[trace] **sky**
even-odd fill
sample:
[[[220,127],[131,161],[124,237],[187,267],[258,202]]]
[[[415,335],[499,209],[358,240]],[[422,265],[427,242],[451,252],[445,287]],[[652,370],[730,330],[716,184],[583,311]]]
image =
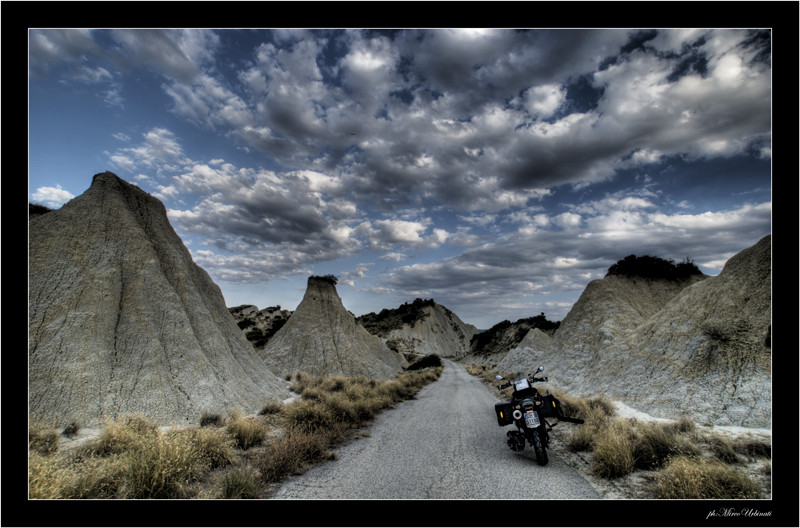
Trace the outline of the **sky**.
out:
[[[164,202],[170,222],[196,261],[220,287],[228,306],[247,304],[293,310],[302,299],[309,275],[336,275],[342,304],[357,316],[423,298],[436,300],[479,329],[544,313],[550,321],[562,320],[591,280],[602,278],[613,263],[631,254],[694,262],[707,275],[717,275],[729,258],[772,232],[772,37],[770,29],[264,29],[59,29],[28,30],[29,201],[56,208],[86,191],[94,174],[109,170]]]

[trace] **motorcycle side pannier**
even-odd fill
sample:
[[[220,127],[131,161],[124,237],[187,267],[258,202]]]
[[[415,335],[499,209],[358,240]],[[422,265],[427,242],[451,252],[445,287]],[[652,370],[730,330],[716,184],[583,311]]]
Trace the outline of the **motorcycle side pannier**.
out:
[[[503,426],[512,424],[513,420],[512,413],[513,411],[511,402],[501,402],[495,404],[495,410],[498,423],[499,426]]]
[[[561,414],[560,409],[560,403],[552,394],[549,393],[541,395],[542,403],[541,413],[543,417],[547,418],[556,417]]]

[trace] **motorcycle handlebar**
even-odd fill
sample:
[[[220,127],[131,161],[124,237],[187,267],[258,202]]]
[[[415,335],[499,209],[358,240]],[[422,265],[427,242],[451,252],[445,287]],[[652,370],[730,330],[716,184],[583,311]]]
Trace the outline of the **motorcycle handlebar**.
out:
[[[531,377],[529,379],[531,383],[538,382],[547,382],[549,378],[545,377],[539,378]],[[510,382],[508,383],[499,385],[496,387],[500,390],[502,390],[512,386],[514,382]]]

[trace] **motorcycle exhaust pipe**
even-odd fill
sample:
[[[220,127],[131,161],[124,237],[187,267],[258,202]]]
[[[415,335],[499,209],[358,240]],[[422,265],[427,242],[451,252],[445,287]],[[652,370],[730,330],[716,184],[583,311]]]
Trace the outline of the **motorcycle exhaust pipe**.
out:
[[[518,420],[522,418],[522,413],[519,409],[513,411],[512,415],[514,419]]]

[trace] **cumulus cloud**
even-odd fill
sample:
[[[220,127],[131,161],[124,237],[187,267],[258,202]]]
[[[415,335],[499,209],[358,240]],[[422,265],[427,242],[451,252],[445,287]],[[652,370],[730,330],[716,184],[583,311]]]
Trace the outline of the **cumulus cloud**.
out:
[[[48,65],[63,51],[77,61],[80,53],[110,57],[107,63],[149,68],[164,76],[163,90],[172,102],[171,110],[188,121],[236,137],[245,147],[257,149],[293,170],[311,169],[341,176],[343,183],[364,199],[393,196],[383,203],[388,207],[437,202],[468,210],[499,210],[524,206],[555,186],[569,184],[578,187],[613,179],[618,170],[657,163],[670,156],[727,157],[754,148],[770,152],[770,80],[763,42],[744,30],[681,30],[638,33],[625,30],[538,30],[534,31],[441,29],[395,31],[283,31],[270,33],[234,75],[223,78],[217,53],[228,39],[237,39],[234,32],[195,30],[116,30],[108,33],[118,45],[114,52],[100,52],[91,32],[36,31],[30,40],[37,64]],[[85,73],[102,77],[107,68],[83,66]]]
[[[33,200],[52,209],[58,208],[76,196],[71,193],[63,189],[57,183],[55,187],[39,187],[32,195]]]
[[[698,213],[696,203],[663,195],[670,173],[659,170],[672,160],[713,160],[755,152],[767,160],[771,154],[771,82],[768,31],[688,29],[646,31],[610,30],[440,30],[283,30],[264,33],[236,63],[225,53],[242,39],[240,32],[179,30],[159,31],[120,30],[102,34],[117,45],[100,51],[96,32],[33,31],[31,38],[32,68],[49,72],[60,54],[73,64],[72,74],[99,82],[119,81],[116,68],[145,68],[161,76],[160,87],[174,116],[270,159],[272,170],[236,166],[215,154],[213,160],[190,159],[176,136],[164,128],[152,128],[134,145],[126,145],[108,156],[121,171],[153,174],[157,195],[174,201],[169,217],[182,231],[206,237],[207,249],[195,257],[231,282],[310,269],[316,263],[375,249],[384,263],[398,263],[385,282],[393,287],[450,294],[465,299],[489,289],[511,303],[521,284],[534,296],[553,289],[579,289],[617,258],[653,249],[679,259],[690,253],[698,262],[719,263],[719,254],[741,249],[730,232],[752,239],[769,224],[769,202]],[[399,263],[423,252],[444,247],[463,247],[463,253],[431,262]],[[595,190],[635,174],[638,185],[598,197]]]

